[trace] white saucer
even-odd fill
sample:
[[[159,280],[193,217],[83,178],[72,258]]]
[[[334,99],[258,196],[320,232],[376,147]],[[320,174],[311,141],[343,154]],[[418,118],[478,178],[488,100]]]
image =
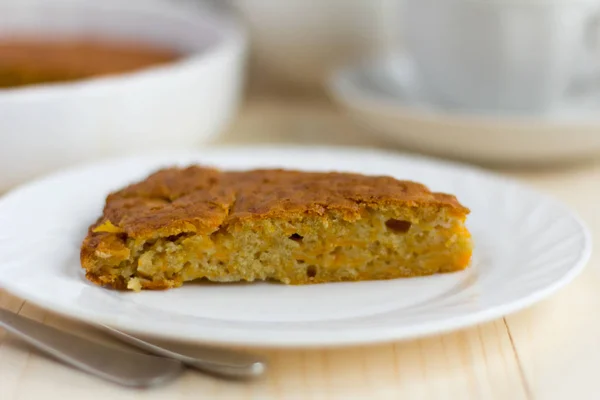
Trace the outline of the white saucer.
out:
[[[583,268],[590,254],[591,242],[587,229],[575,215],[562,205],[534,191],[497,176],[459,165],[383,152],[347,149],[290,147],[274,148],[257,147],[214,149],[202,153],[120,159],[80,167],[56,174],[23,187],[0,199],[0,286],[24,299],[56,312],[86,321],[102,323],[134,333],[171,339],[229,345],[282,346],[335,346],[405,339],[457,329],[492,319],[523,308],[549,295],[572,280]],[[120,292],[96,286],[85,279],[79,261],[79,247],[88,227],[100,214],[106,193],[145,176],[160,166],[198,162],[233,169],[260,167],[284,167],[325,171],[340,170],[371,174],[390,174],[398,178],[422,181],[434,190],[454,193],[473,211],[467,222],[476,243],[472,267],[459,273],[398,280],[293,286],[269,283],[235,284],[188,284],[168,291]]]
[[[550,111],[527,114],[505,114],[479,110],[466,111],[436,104],[420,85],[418,75],[410,59],[406,57],[397,57],[343,68],[334,73],[329,82],[329,88],[333,98],[347,110],[350,116],[364,126],[409,149],[432,154],[478,162],[498,164],[543,164],[566,161],[573,161],[600,155],[600,95],[568,99],[561,105]]]

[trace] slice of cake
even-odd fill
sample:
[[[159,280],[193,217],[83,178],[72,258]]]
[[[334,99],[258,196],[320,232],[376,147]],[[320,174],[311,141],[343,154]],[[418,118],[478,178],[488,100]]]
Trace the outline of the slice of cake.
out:
[[[469,211],[451,195],[431,192],[421,184],[389,178],[345,173],[315,173],[281,170],[258,170],[243,172],[224,172],[214,169],[193,166],[185,169],[174,168],[158,171],[142,182],[132,185],[108,196],[102,217],[90,228],[81,248],[81,262],[89,281],[119,289],[162,289],[180,286],[184,282],[203,278],[219,282],[270,280],[291,284],[387,279],[418,276],[461,270],[468,266],[471,256],[471,238],[464,222]]]

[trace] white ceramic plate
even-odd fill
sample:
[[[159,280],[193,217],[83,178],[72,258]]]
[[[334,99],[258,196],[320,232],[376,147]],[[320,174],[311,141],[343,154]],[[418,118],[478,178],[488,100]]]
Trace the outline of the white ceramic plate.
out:
[[[502,316],[538,301],[567,283],[582,270],[591,250],[590,239],[585,227],[569,210],[551,199],[503,178],[463,166],[375,151],[327,148],[256,148],[210,149],[205,153],[119,159],[69,170],[32,183],[9,194],[0,201],[0,286],[40,306],[79,319],[107,324],[130,332],[165,338],[224,344],[268,346],[332,346],[403,339],[455,329]],[[142,177],[160,166],[199,162],[225,168],[284,167],[317,170],[339,170],[373,174],[389,174],[398,178],[418,180],[435,190],[455,193],[461,201],[473,210],[468,222],[476,244],[472,268],[464,272],[420,278],[385,281],[294,286],[266,283],[238,284],[190,284],[174,290],[155,292],[118,292],[98,287],[86,281],[79,264],[79,246],[88,226],[101,212],[105,194]]]
[[[571,162],[600,155],[600,97],[597,92],[586,95],[572,95],[554,109],[544,112],[518,115],[476,110],[452,109],[437,104],[419,83],[419,76],[409,57],[396,57],[345,67],[335,72],[329,82],[329,89],[333,98],[347,111],[349,116],[374,133],[382,136],[406,148],[420,152],[488,164],[523,164],[542,165],[560,162]]]

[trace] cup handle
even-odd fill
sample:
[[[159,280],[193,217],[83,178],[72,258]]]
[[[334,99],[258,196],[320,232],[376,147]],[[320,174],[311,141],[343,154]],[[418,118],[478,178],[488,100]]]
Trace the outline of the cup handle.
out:
[[[583,32],[582,55],[582,62],[579,63],[581,69],[577,71],[569,91],[574,95],[590,93],[590,88],[600,88],[600,8],[584,22]]]
[[[378,39],[378,53],[383,56],[388,56],[397,52],[402,45],[400,37],[401,33],[398,28],[403,10],[403,2],[396,0],[380,0],[378,3],[378,19],[379,25],[377,41]]]
[[[594,55],[600,56],[600,9],[590,17],[586,24],[584,28],[584,34],[585,46],[588,51]]]
[[[590,74],[597,79],[600,78],[600,9],[598,9],[588,20],[584,29],[584,35],[586,56],[590,64]]]

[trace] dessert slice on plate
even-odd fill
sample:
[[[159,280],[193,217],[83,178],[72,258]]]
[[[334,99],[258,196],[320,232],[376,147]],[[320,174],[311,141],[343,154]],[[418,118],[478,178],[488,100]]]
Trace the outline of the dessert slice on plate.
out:
[[[143,181],[132,185],[108,196],[103,214],[90,228],[81,248],[81,261],[88,280],[119,289],[162,289],[180,286],[184,282],[203,278],[219,282],[273,280],[289,284],[298,284],[385,279],[419,276],[461,270],[468,266],[471,256],[471,237],[464,224],[469,211],[451,195],[431,192],[421,184],[380,176],[376,177],[345,173],[317,173],[282,170],[258,170],[239,172],[227,172],[196,166],[185,168],[171,168],[156,172]]]

